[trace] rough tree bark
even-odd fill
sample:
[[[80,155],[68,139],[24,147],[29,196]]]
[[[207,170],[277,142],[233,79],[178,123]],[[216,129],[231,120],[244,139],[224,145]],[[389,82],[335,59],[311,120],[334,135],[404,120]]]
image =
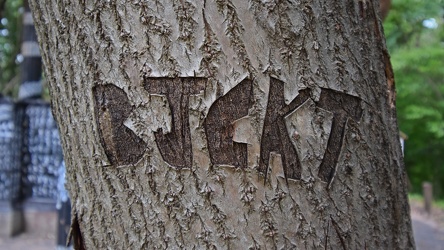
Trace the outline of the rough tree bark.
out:
[[[66,160],[68,187],[72,200],[74,243],[87,249],[179,249],[248,249],[409,249],[414,247],[405,188],[404,172],[396,121],[393,77],[378,12],[379,1],[290,1],[240,0],[192,1],[188,0],[148,1],[97,1],[33,0],[32,5],[50,88],[55,116],[59,123]]]

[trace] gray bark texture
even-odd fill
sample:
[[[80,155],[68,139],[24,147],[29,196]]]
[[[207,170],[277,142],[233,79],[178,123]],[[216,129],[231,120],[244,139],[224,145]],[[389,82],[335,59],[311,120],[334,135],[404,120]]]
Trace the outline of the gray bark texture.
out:
[[[72,235],[77,248],[96,249],[413,249],[414,245],[406,193],[405,174],[398,137],[395,106],[394,82],[379,15],[379,1],[231,0],[198,1],[184,0],[147,1],[133,0],[103,1],[31,0],[51,95],[54,114],[59,124],[66,161],[68,188],[72,201]]]

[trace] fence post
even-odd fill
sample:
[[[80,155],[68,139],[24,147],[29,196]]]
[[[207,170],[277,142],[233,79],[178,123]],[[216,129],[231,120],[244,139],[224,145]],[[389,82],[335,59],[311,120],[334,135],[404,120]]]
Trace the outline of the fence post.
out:
[[[431,212],[433,196],[433,191],[432,184],[428,182],[423,182],[423,192],[424,200],[425,210],[430,216]]]

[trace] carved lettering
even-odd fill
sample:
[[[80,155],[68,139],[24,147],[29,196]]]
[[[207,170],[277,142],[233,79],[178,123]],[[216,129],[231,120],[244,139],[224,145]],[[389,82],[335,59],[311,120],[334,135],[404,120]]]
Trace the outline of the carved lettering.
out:
[[[285,104],[284,93],[284,83],[275,79],[271,79],[268,101],[261,142],[261,149],[259,167],[259,171],[263,173],[267,176],[268,170],[268,166],[271,152],[275,152],[281,155],[284,172],[286,178],[295,179],[300,179],[301,175],[301,164],[297,153],[291,141],[285,124],[284,117],[289,113],[305,102],[310,96],[310,91],[307,89],[300,91],[299,95],[288,105]]]
[[[208,146],[211,162],[214,164],[232,165],[238,167],[243,167],[247,166],[247,144],[234,142],[233,139],[233,134],[234,130],[233,125],[234,121],[248,115],[248,111],[252,104],[252,80],[244,80],[232,89],[225,95],[219,98],[213,103],[205,120],[204,125],[208,142]]]
[[[172,117],[172,127],[171,132],[167,133],[160,129],[155,133],[156,143],[163,158],[169,164],[179,168],[191,167],[192,163],[192,149],[189,119],[189,96],[192,95],[197,94],[205,89],[206,80],[202,78],[147,78],[144,87],[150,94],[158,94],[165,95],[167,98],[170,106]]]
[[[146,78],[144,88],[151,94],[166,95],[171,111],[171,131],[163,131],[159,129],[154,134],[158,148],[164,160],[171,165],[180,168],[191,167],[193,158],[189,117],[189,97],[205,90],[206,80],[202,78]],[[203,124],[206,134],[210,159],[213,164],[224,165],[231,165],[244,169],[247,165],[247,144],[233,141],[235,121],[247,116],[253,101],[252,80],[244,80],[213,103]],[[102,143],[106,153],[111,163],[121,165],[135,163],[142,157],[146,143],[123,124],[133,110],[124,91],[113,85],[102,85],[94,88],[95,110]],[[271,78],[268,101],[261,140],[261,148],[258,170],[267,176],[271,152],[280,154],[285,178],[297,180],[301,178],[302,167],[297,150],[292,142],[285,121],[286,117],[310,98],[311,89],[302,89],[298,95],[290,104],[286,105],[284,98],[284,82]],[[322,180],[329,183],[333,178],[344,138],[345,129],[348,119],[358,122],[362,114],[359,98],[340,92],[329,89],[322,88],[319,100],[315,102],[317,108],[330,112],[333,116],[327,146],[319,168],[318,176]]]
[[[269,98],[261,142],[261,149],[259,171],[267,175],[269,158],[270,152],[275,152],[280,154],[282,159],[285,177],[298,180],[301,176],[301,164],[295,148],[293,147],[285,125],[284,117],[305,102],[310,96],[310,89],[303,89],[299,94],[289,105],[285,105],[284,98],[284,83],[272,78],[270,85]],[[356,121],[360,119],[362,112],[359,98],[343,93],[328,89],[322,88],[320,98],[316,105],[317,107],[333,113],[334,117],[327,147],[322,161],[318,173],[319,178],[328,183],[332,180],[343,142],[346,122],[350,118]]]
[[[321,164],[319,170],[318,176],[324,181],[329,183],[333,177],[341,150],[343,142],[346,122],[350,118],[358,122],[362,114],[362,110],[360,107],[360,99],[356,97],[329,89],[322,89],[320,99],[318,103],[318,107],[331,112],[334,114],[331,131],[326,150]]]
[[[93,92],[95,104],[95,112],[97,125],[99,129],[99,134],[101,138],[101,143],[108,158],[108,159],[112,165],[124,165],[136,163],[142,156],[146,147],[146,143],[141,139],[132,131],[123,124],[132,111],[132,108],[124,91],[114,85],[109,84],[107,85],[100,85],[93,88]]]

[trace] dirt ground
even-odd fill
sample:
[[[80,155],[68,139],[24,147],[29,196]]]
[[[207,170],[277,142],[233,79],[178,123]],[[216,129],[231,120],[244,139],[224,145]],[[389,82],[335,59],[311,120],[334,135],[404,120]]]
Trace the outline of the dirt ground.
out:
[[[412,222],[417,250],[444,250],[444,210],[434,207],[430,215],[425,212],[423,204],[417,201],[411,201],[411,212]],[[56,249],[56,244],[55,235],[48,235],[45,237],[36,237],[34,234],[26,233],[16,237],[4,239],[0,238],[0,250],[23,250],[25,249],[40,250]]]
[[[25,233],[18,236],[10,238],[5,239],[0,237],[0,250],[52,250],[56,249],[56,240],[54,235],[49,235],[45,237],[34,235],[30,233]]]
[[[444,210],[436,207],[432,208],[431,214],[427,214],[424,208],[424,204],[418,201],[412,200],[410,201],[412,222],[417,250],[444,250]]]

